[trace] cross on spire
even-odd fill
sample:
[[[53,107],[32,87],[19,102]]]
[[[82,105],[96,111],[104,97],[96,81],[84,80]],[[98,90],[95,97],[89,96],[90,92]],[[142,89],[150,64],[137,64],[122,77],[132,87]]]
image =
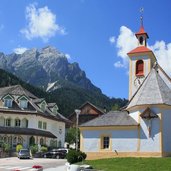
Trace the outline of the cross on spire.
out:
[[[144,8],[142,6],[140,9],[140,15],[141,13],[140,19],[141,23],[141,27],[143,27],[143,16]]]

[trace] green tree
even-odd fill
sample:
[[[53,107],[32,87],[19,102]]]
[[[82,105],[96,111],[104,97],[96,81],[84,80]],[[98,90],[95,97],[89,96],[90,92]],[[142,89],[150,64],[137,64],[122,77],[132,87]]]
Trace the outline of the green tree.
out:
[[[119,106],[116,102],[112,107],[112,110],[115,111],[119,110],[120,107]]]
[[[76,128],[69,128],[66,135],[66,139],[65,139],[67,143],[71,144],[76,143]],[[80,132],[78,128],[78,143],[80,138]]]

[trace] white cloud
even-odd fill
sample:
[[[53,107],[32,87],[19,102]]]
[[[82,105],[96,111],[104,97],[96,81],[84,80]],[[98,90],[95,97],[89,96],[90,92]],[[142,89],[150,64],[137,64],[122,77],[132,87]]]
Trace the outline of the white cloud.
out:
[[[72,57],[68,54],[65,54],[65,57],[70,60],[71,58]]]
[[[116,37],[112,36],[109,38],[109,42],[112,44],[116,43],[115,42],[115,38]]]
[[[21,33],[25,35],[26,38],[30,40],[34,38],[41,38],[46,42],[57,33],[62,34],[62,35],[66,34],[65,29],[57,24],[56,21],[56,15],[52,13],[48,7],[46,6],[42,8],[36,8],[36,5],[34,4],[30,4],[30,5],[26,7],[26,14],[27,26],[20,31]]]
[[[124,67],[125,69],[128,65],[128,58],[127,53],[131,50],[135,48],[137,44],[137,39],[136,39],[134,34],[130,29],[125,26],[121,26],[120,29],[120,33],[116,41],[116,47],[118,48],[118,52],[117,54],[121,59],[121,61],[118,61],[113,65],[118,68],[118,67],[122,68]]]
[[[13,48],[14,53],[18,54],[22,54],[28,49],[25,47],[19,47],[14,49]]]
[[[114,66],[117,68],[125,68],[126,66],[122,63],[120,62],[122,61],[118,61],[114,63]]]
[[[120,61],[118,61],[113,65],[117,68],[128,68],[128,58],[127,53],[137,47],[137,40],[134,33],[128,28],[124,26],[123,25],[120,29],[120,33],[116,41],[115,45],[118,50],[118,54],[117,52],[118,57],[120,57]],[[154,53],[156,57],[158,62],[167,73],[168,74],[171,76],[171,43],[166,44],[163,40],[161,41],[156,41],[154,45],[148,46]]]
[[[161,65],[161,66],[166,72],[168,74],[171,76],[171,66],[170,68],[171,64],[171,43],[166,44],[164,41],[156,41],[156,43],[154,45],[150,46],[150,49],[152,49],[158,61],[159,65]]]

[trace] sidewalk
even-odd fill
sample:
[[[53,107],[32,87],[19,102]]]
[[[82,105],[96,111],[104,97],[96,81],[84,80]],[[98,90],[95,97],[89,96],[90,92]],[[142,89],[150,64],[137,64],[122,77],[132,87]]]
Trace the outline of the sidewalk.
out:
[[[65,165],[63,166],[59,166],[55,168],[50,168],[42,170],[44,171],[66,171],[67,170]]]

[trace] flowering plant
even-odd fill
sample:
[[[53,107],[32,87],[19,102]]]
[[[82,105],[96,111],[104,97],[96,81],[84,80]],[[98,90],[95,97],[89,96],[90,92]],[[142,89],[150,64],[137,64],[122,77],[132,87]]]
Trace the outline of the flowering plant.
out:
[[[35,169],[43,168],[43,167],[39,165],[35,165],[31,168],[37,168]]]

